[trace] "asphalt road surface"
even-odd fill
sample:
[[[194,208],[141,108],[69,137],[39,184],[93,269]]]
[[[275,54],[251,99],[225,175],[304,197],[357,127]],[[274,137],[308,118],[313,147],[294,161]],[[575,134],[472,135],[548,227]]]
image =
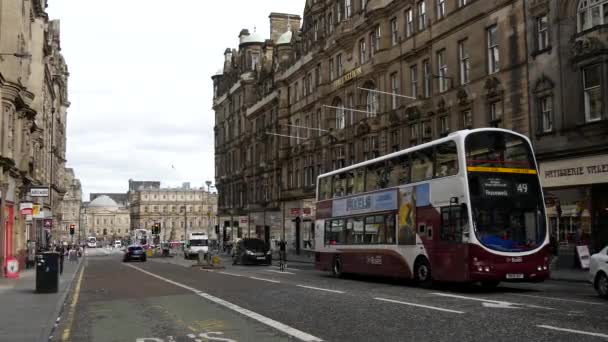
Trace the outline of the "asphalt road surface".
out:
[[[70,341],[130,341],[147,342],[172,341],[472,341],[608,341],[608,301],[597,297],[591,286],[586,284],[551,281],[539,284],[506,284],[493,291],[484,291],[480,287],[444,285],[427,290],[401,281],[363,277],[334,278],[327,274],[313,270],[310,265],[291,263],[284,273],[273,266],[226,266],[226,270],[210,271],[189,267],[193,263],[182,258],[150,259],[146,262],[121,263],[120,251],[97,256],[88,255],[81,279],[69,301],[69,312],[58,327],[59,337]]]

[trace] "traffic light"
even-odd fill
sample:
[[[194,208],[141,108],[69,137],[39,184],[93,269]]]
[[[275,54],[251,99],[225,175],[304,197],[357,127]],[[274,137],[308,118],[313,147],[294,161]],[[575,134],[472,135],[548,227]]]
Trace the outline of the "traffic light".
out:
[[[73,224],[71,224],[69,228],[70,229],[69,232],[70,230],[70,235],[74,235],[75,233],[75,225]]]

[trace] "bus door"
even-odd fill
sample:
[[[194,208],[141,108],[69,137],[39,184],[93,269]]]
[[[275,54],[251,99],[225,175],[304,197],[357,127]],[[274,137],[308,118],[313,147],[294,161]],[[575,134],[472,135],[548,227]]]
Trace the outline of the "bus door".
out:
[[[463,229],[466,225],[467,221],[466,206],[453,203],[452,205],[439,208],[440,213],[433,239],[433,249],[431,259],[432,270],[434,279],[442,281],[465,281],[467,277],[468,254],[467,249],[467,245],[463,239]]]

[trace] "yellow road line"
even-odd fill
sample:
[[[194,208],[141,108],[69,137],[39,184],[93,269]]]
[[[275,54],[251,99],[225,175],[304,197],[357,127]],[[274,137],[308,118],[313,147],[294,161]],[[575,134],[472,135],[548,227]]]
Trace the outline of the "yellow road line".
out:
[[[80,289],[85,267],[83,265],[75,288],[73,297],[69,308],[68,315],[66,321],[66,327],[63,332],[61,341],[68,341],[70,337],[72,324],[76,306],[79,298]]]

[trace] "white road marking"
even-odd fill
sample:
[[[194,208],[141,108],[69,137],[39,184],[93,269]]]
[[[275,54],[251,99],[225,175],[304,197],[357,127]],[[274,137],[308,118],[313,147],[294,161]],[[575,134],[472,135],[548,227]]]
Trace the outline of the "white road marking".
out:
[[[280,283],[280,281],[274,280],[263,278],[253,277],[249,277],[249,278],[257,280],[265,281],[275,283]]]
[[[547,329],[559,331],[561,331],[573,333],[587,335],[599,337],[608,338],[608,334],[596,333],[578,330],[570,329],[555,327],[547,325],[537,325],[537,327]]]
[[[343,291],[335,290],[321,288],[309,286],[303,285],[295,285],[298,287],[323,291],[325,291],[329,292],[342,294],[346,292]]]
[[[232,310],[273,328],[296,338],[302,341],[308,341],[315,342],[324,340],[294,328],[282,323],[269,318],[247,309],[243,308],[217,297],[208,294],[191,287],[160,276],[136,266],[128,264],[125,264],[125,266],[131,267],[139,271],[161,280],[193,292],[202,297]]]
[[[559,301],[570,302],[585,304],[596,305],[606,305],[606,303],[595,302],[585,301],[576,300],[560,298],[551,297],[521,294],[511,294],[517,296],[535,298],[542,299],[546,299]]]
[[[411,306],[420,307],[434,310],[452,313],[462,314],[465,312],[437,307],[419,304],[400,301],[390,299],[375,297],[376,300],[389,302],[401,304]]]
[[[301,269],[300,269],[285,267],[285,269],[295,271],[301,271]],[[278,266],[274,266],[274,265],[270,267],[276,268],[279,269],[281,268]]]
[[[218,273],[228,275],[239,277],[242,277],[243,275],[232,273],[221,271],[220,272],[216,272]]]
[[[295,273],[284,271],[269,270],[265,270],[268,272],[272,272],[282,274],[289,274],[294,275]]]
[[[438,296],[448,297],[467,300],[480,301],[480,302],[493,304],[495,305],[483,305],[489,307],[498,307],[521,306],[533,308],[538,308],[550,310],[557,310],[553,308],[541,306],[528,304],[515,303],[506,301],[486,299],[482,298],[470,297],[458,295],[443,293],[430,293]]]

